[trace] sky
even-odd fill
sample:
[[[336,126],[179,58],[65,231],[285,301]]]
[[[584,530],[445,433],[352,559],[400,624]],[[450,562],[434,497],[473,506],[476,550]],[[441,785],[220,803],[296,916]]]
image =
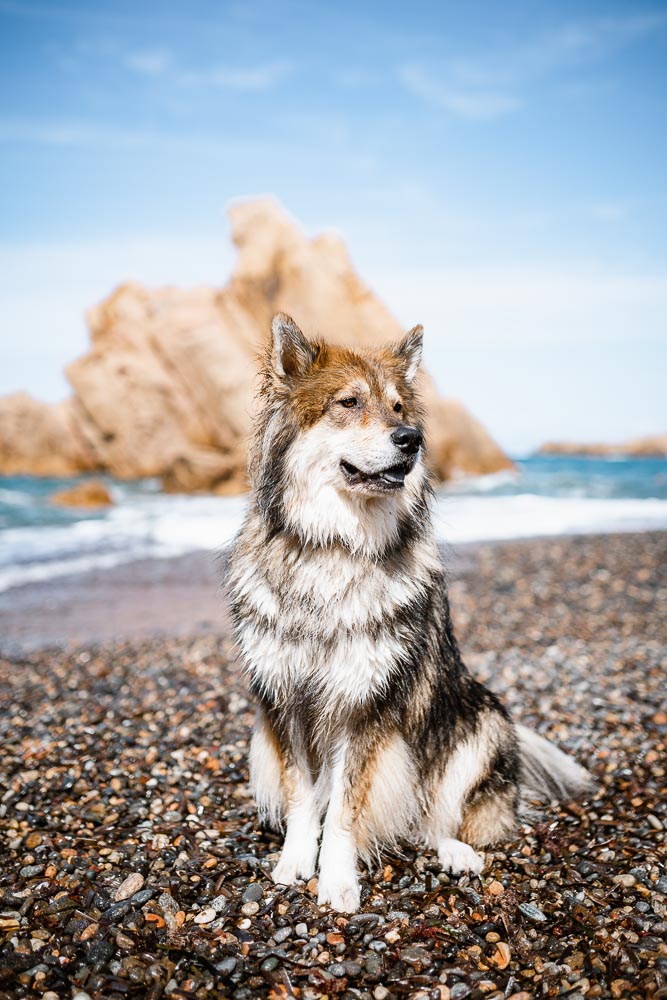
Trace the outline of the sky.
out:
[[[63,366],[87,348],[84,311],[128,278],[154,285],[225,284],[235,261],[224,210],[233,198],[272,193],[311,235],[332,229],[343,235],[358,271],[407,328],[421,321],[426,331],[425,361],[444,393],[461,398],[507,449],[520,454],[550,439],[616,441],[667,429],[667,1],[521,0],[474,2],[248,2],[89,0],[0,0],[0,394],[23,388],[48,401],[68,395]]]

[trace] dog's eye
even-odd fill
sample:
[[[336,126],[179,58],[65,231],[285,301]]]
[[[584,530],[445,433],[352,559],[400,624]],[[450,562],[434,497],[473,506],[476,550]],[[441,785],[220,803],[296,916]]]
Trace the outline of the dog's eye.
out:
[[[338,401],[341,405],[346,408],[353,408],[358,405],[358,401],[356,397],[350,397]]]
[[[401,412],[403,408],[401,403],[397,402],[394,406],[394,410],[397,414]]]

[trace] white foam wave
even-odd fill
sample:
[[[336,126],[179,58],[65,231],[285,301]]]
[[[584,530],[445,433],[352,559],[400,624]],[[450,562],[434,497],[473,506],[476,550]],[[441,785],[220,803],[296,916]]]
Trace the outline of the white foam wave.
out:
[[[503,496],[440,496],[436,511],[436,529],[440,537],[447,541],[459,543],[486,540],[506,540],[525,537],[652,530],[663,530],[667,528],[667,501],[658,499],[603,499],[587,497],[549,497],[533,494],[518,494]]]
[[[34,499],[29,493],[16,490],[12,490],[0,488],[0,502],[14,507],[25,507],[30,506],[34,503]]]
[[[64,525],[9,529],[3,533],[0,554],[0,591],[24,584],[140,559],[176,556],[199,550],[216,550],[228,543],[240,526],[247,500],[243,498],[150,495],[129,498],[99,517]],[[570,497],[549,497],[525,493],[507,496],[448,494],[439,494],[434,521],[439,538],[452,543],[570,534],[667,529],[667,499],[605,499]]]

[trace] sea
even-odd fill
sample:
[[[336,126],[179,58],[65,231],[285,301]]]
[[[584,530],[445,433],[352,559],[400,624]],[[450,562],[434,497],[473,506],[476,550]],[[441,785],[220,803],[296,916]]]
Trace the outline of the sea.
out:
[[[115,503],[109,508],[88,512],[54,506],[49,499],[55,491],[73,485],[76,480],[0,477],[0,590],[146,558],[166,558],[200,550],[218,551],[232,539],[242,520],[248,498],[163,494],[156,479],[129,483],[106,479]],[[439,538],[451,545],[473,542],[590,533],[667,530],[667,459],[656,458],[532,456],[515,458],[516,470],[482,477],[460,479],[439,490],[434,517]]]

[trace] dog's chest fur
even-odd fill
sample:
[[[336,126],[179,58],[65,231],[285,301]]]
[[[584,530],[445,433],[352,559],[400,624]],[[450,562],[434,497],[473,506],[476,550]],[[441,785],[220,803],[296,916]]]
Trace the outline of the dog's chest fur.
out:
[[[358,705],[385,687],[400,663],[405,650],[404,635],[410,606],[422,599],[430,583],[430,570],[437,566],[437,552],[405,553],[403,560],[377,561],[351,554],[344,549],[300,546],[281,537],[260,545],[259,533],[249,530],[235,555],[232,592],[240,625],[238,635],[240,648],[256,689],[281,701],[289,701],[299,693],[331,705]]]

